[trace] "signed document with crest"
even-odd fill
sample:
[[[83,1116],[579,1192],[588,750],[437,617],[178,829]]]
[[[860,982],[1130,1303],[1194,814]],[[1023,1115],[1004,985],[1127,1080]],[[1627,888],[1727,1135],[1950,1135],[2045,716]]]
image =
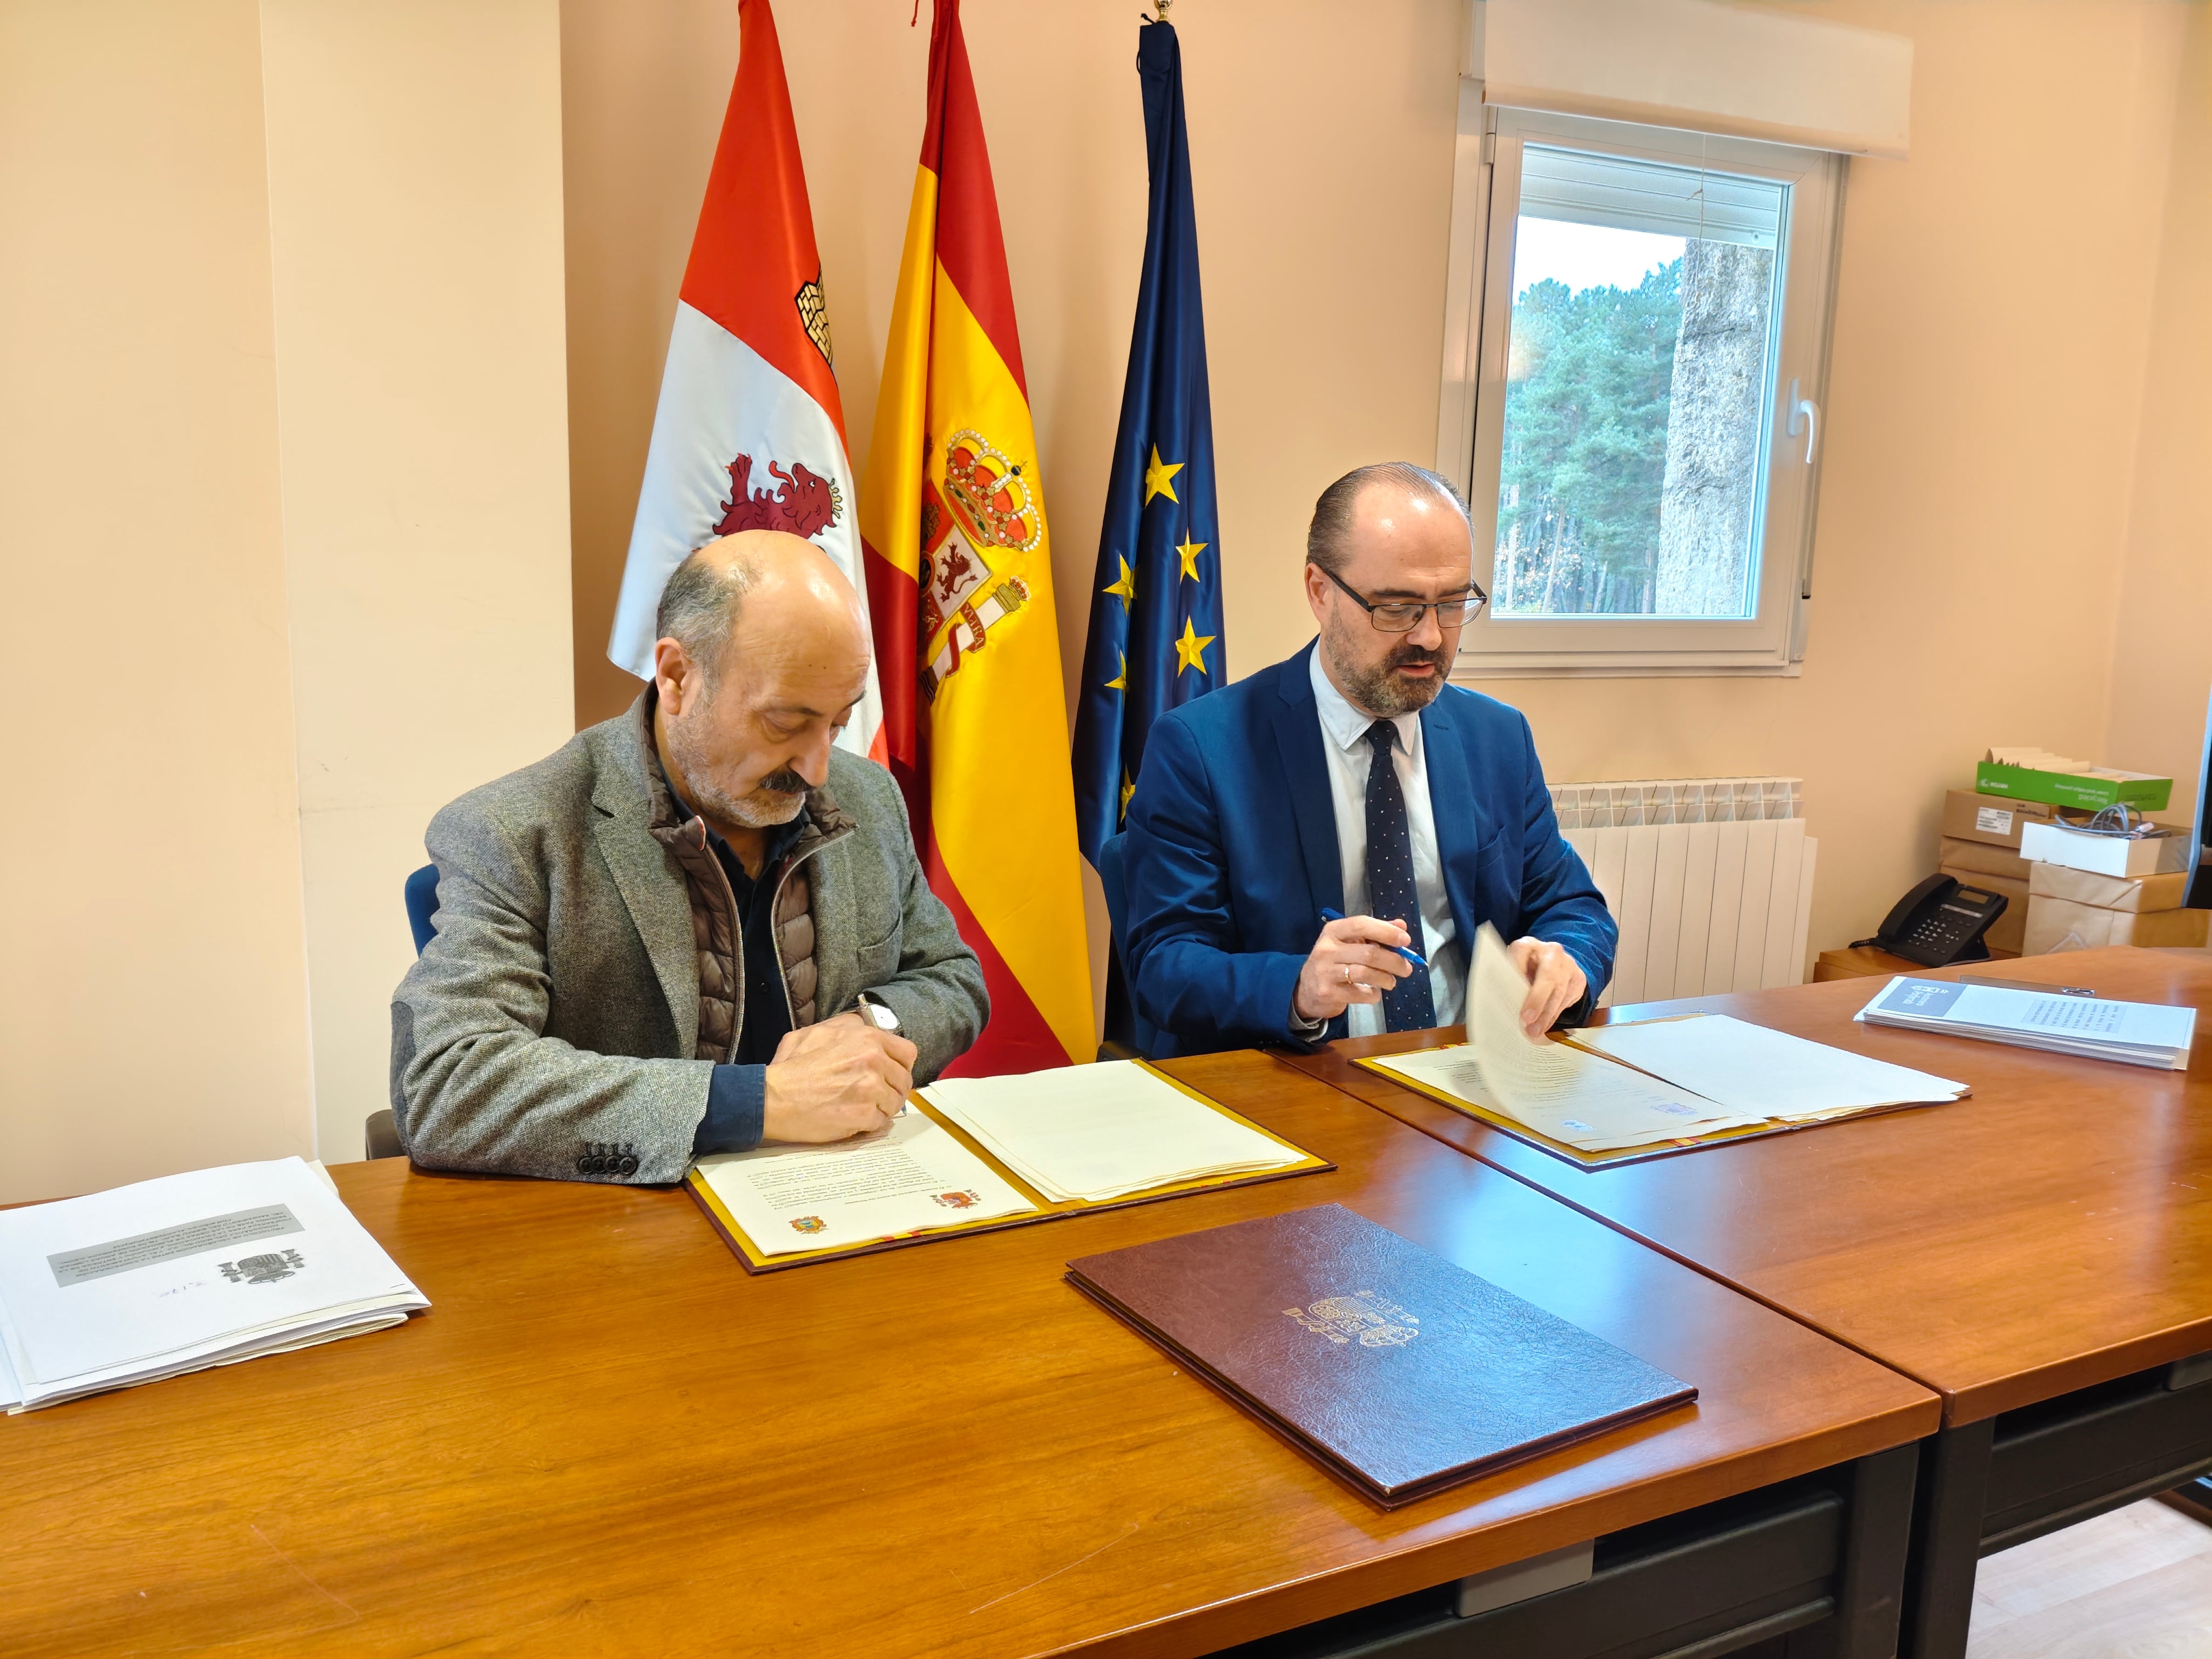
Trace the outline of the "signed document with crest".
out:
[[[324,1175],[296,1158],[191,1171],[77,1198],[0,1212],[0,1394],[11,1413],[394,1325],[430,1304],[341,1201]]]
[[[1328,1204],[1078,1259],[1067,1264],[1069,1281],[1222,1389],[1358,1492],[1385,1508],[1395,1508],[1474,1476],[1694,1401],[1695,1388],[1340,1206]]]
[[[878,1134],[821,1146],[777,1145],[698,1159],[685,1185],[748,1271],[757,1273],[1195,1192],[1330,1170],[1335,1167],[1142,1062],[1110,1062],[982,1079],[940,1080],[911,1096],[900,1117]]]
[[[702,1157],[696,1167],[699,1177],[763,1254],[770,1256],[863,1244],[944,1225],[1035,1213],[1039,1208],[933,1121],[909,1104],[883,1133],[821,1146],[771,1145],[741,1153]]]

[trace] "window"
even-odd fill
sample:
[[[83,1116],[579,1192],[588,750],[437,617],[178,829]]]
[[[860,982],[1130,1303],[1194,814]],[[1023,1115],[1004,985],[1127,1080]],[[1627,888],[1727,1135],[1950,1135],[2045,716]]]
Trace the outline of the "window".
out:
[[[1462,638],[1460,677],[1521,673],[1793,673],[1802,655],[1832,271],[1842,177],[1841,158],[1789,146],[1480,106],[1464,106],[1451,286],[1459,328],[1449,331],[1439,466],[1466,484],[1477,527],[1476,575],[1493,600]]]

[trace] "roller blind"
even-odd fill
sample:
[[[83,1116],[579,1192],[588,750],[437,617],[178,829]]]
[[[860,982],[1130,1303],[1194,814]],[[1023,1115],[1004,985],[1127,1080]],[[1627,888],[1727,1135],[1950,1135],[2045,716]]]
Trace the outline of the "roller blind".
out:
[[[1522,216],[1773,249],[1778,246],[1785,201],[1784,187],[1766,180],[1529,143],[1523,147],[1519,211]]]
[[[1482,81],[1484,102],[1784,143],[1839,152],[1904,158],[1908,148],[1912,43],[1905,37],[1745,5],[1701,0],[1473,0],[1469,70]]]

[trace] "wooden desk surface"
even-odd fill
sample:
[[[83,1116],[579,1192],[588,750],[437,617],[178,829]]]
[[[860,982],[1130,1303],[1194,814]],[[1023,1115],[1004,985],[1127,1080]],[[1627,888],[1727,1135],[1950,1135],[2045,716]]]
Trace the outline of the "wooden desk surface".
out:
[[[421,1175],[398,1159],[333,1170],[351,1206],[435,1304],[404,1328],[0,1420],[0,1644],[9,1652],[732,1652],[789,1655],[1200,1654],[1924,1436],[1937,1425],[1937,1401],[1906,1380],[1268,1057],[1247,1053],[1175,1063],[1176,1074],[1340,1164],[1340,1171],[749,1278],[682,1191]],[[1389,1513],[1370,1507],[1061,1281],[1069,1256],[1328,1200],[1342,1202],[1700,1386],[1699,1404]]]
[[[1386,1111],[1717,1277],[1934,1388],[1945,1397],[1947,1424],[1965,1423],[2212,1347],[2212,1018],[2200,1022],[2190,1072],[2175,1073],[1852,1022],[1881,983],[1862,979],[1613,1009],[1615,1022],[1695,1011],[1718,1012],[1972,1085],[1969,1099],[1705,1148],[1613,1170],[1583,1170],[1350,1063],[1350,1056],[1459,1040],[1459,1030],[1343,1042],[1297,1063]],[[2212,1008],[2212,954],[2120,947],[1940,970],[2087,987],[2110,996]]]

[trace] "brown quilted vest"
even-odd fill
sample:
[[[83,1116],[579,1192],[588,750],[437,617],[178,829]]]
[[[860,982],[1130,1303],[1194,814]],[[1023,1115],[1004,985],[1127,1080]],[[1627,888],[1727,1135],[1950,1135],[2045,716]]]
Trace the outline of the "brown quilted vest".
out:
[[[741,935],[731,882],[707,840],[707,826],[696,814],[686,818],[660,774],[653,729],[653,697],[644,699],[642,742],[653,808],[650,832],[675,855],[686,877],[699,974],[700,1011],[694,1059],[719,1062],[732,1060],[736,1049],[744,987]],[[817,1022],[817,970],[811,884],[805,865],[813,853],[856,827],[823,787],[807,796],[805,826],[783,856],[759,878],[774,897],[773,938],[794,1030]]]

